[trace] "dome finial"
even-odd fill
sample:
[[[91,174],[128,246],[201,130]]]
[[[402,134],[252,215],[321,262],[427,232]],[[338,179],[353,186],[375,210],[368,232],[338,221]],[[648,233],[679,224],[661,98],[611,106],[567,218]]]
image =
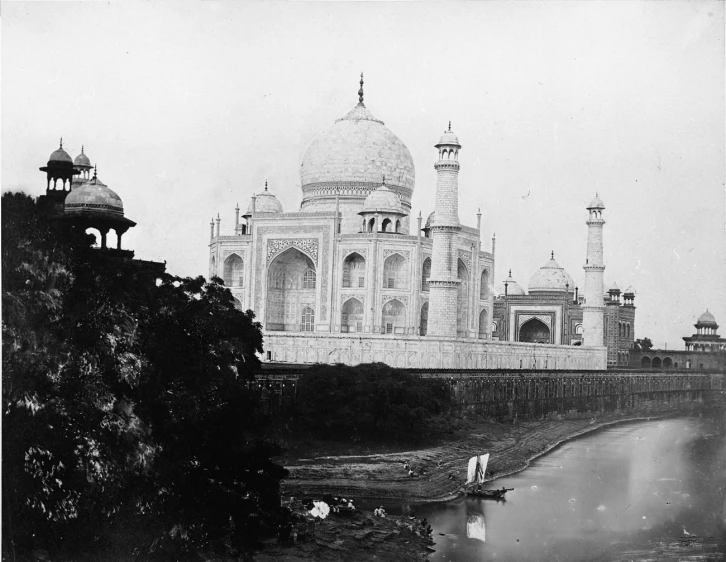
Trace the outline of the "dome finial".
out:
[[[82,145],[82,149],[81,153],[84,154],[84,145]]]
[[[62,136],[60,139],[60,149],[64,148],[63,147],[62,141],[63,143]]]
[[[364,94],[363,89],[364,82],[363,77],[363,73],[361,72],[360,88],[358,92],[359,98],[359,103],[363,105],[363,99]]]
[[[97,165],[94,165],[94,174],[93,179],[96,180],[97,178]]]
[[[264,189],[266,193],[268,190],[268,182],[266,179],[265,184],[265,189]]]
[[[451,132],[451,122],[449,119],[448,127],[448,131]]]
[[[551,259],[554,260],[554,252],[552,249],[551,254]]]
[[[385,186],[385,181],[386,179],[385,172],[382,176],[382,185]]]
[[[513,270],[509,269],[509,276],[511,279],[512,275],[512,271]]]

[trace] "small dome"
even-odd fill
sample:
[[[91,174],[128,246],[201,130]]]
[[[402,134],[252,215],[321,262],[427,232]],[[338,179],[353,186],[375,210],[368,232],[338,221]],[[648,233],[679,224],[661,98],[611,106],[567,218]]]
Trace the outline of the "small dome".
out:
[[[123,216],[124,213],[122,200],[116,193],[105,185],[96,176],[94,178],[74,189],[69,193],[65,200],[64,212],[67,214],[106,213]]]
[[[636,292],[632,285],[631,285],[625,290],[624,295],[629,296],[634,296]]]
[[[428,217],[425,223],[424,229],[430,229],[430,226],[431,228],[435,216],[435,212],[432,212]]]
[[[594,198],[593,198],[587,208],[590,209],[604,209],[605,207],[602,201],[599,197],[597,193],[596,194]]]
[[[405,215],[400,199],[397,195],[383,184],[383,185],[368,195],[366,199],[362,211],[358,214],[373,213],[387,213]]]
[[[274,213],[276,214],[283,213],[283,208],[276,196],[267,190],[267,182],[264,191],[256,195],[256,200],[254,204],[254,209],[255,213]],[[253,203],[251,199],[247,211],[242,217],[248,217],[252,215],[253,211]]]
[[[608,292],[621,292],[617,284],[617,283],[613,282],[610,286],[609,285]]]
[[[570,276],[555,260],[553,256],[531,277],[529,284],[529,293],[548,292],[562,292],[574,290],[574,282]]]
[[[49,164],[55,162],[60,162],[73,163],[73,161],[68,153],[61,147],[53,152],[50,156],[48,162]]]
[[[85,154],[82,146],[82,152],[75,158],[73,162],[75,166],[92,168],[89,158]]]
[[[717,326],[716,320],[713,314],[707,310],[698,318],[696,326]]]
[[[524,289],[513,278],[510,269],[509,273],[509,277],[504,282],[496,287],[496,292],[501,296],[505,295],[505,291],[508,296],[524,296],[526,293]]]
[[[449,129],[448,131],[445,131],[440,140],[435,146],[437,147],[441,145],[453,145],[461,147],[457,136]]]

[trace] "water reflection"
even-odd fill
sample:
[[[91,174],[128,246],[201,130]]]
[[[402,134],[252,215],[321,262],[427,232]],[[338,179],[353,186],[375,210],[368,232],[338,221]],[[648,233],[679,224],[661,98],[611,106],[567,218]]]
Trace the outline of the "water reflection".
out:
[[[709,423],[694,419],[677,419],[616,426],[567,443],[533,462],[527,470],[494,483],[490,486],[514,488],[503,502],[472,498],[444,504],[415,506],[417,514],[428,519],[434,530],[437,551],[429,560],[574,560],[611,559],[613,554],[634,546],[642,547],[658,540],[674,540],[693,535],[726,540],[722,509],[726,484],[726,443],[723,437],[709,432]]]
[[[479,540],[482,542],[486,542],[486,533],[484,517],[482,514],[476,512],[469,515],[467,519],[467,538],[472,539]]]

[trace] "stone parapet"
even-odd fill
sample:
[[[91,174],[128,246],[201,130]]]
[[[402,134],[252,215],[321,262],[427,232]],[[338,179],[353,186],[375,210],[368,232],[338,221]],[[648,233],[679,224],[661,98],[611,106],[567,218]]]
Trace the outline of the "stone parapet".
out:
[[[602,347],[584,347],[474,340],[459,338],[440,338],[409,335],[379,335],[369,334],[353,337],[349,334],[315,334],[279,332],[264,332],[266,356],[271,361],[298,363],[342,363],[352,365],[363,363],[382,362],[396,367],[409,368],[482,369],[563,369],[602,370],[606,368],[606,349]]]

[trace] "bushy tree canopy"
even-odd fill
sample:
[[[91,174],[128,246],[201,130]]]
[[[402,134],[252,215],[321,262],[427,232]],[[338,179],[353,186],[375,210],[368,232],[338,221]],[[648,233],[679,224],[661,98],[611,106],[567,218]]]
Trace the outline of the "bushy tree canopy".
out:
[[[388,437],[419,433],[430,416],[441,413],[451,405],[451,392],[446,382],[439,379],[427,379],[400,371],[381,363],[359,365],[354,367],[342,365],[316,365],[305,371],[299,382],[297,405],[299,416],[304,424],[324,436],[369,436]]]
[[[279,482],[286,471],[269,460],[280,448],[254,437],[256,405],[247,386],[258,363],[255,353],[262,351],[262,335],[252,313],[235,310],[231,293],[217,280],[179,278],[165,274],[158,277],[138,262],[114,258],[89,248],[88,236],[48,220],[37,203],[23,194],[5,194],[2,199],[3,407],[3,550],[26,551],[31,548],[70,549],[82,545],[87,558],[108,558],[110,553],[135,552],[145,558],[189,557],[205,550],[236,554],[257,540],[260,528],[279,518]]]

